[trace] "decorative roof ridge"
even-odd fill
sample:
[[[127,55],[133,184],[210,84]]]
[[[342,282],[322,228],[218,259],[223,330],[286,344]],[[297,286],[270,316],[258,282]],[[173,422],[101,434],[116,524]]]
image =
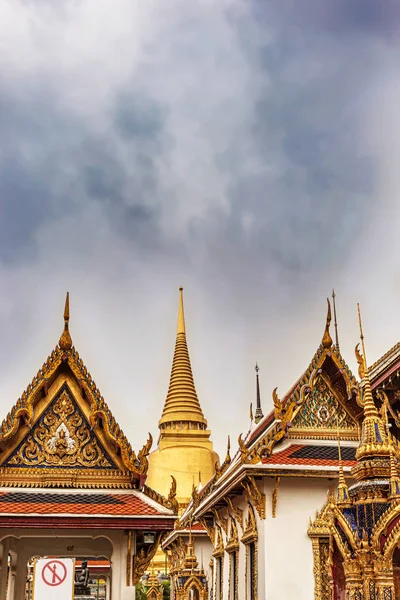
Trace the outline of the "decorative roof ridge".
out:
[[[311,361],[306,369],[294,383],[281,401],[282,408],[286,408],[292,397],[299,398],[302,387],[308,383],[316,367],[320,361],[322,356],[329,357],[334,356],[339,367],[346,372],[352,386],[357,389],[360,384],[345,361],[340,351],[333,345],[328,349],[321,343],[317,349]],[[257,428],[253,430],[250,443],[254,443],[256,440],[275,420],[276,408],[274,408],[260,421]],[[248,442],[245,437],[244,442]]]
[[[177,506],[172,507],[167,498],[166,498],[148,486],[144,485],[141,489],[132,490],[137,493],[140,498],[150,506],[157,508],[163,507],[168,513],[173,515],[177,515]]]
[[[58,344],[53,350],[16,402],[9,412],[3,420],[0,427],[0,441],[6,440],[14,435],[19,426],[19,417],[25,417],[27,425],[31,425],[33,414],[32,402],[37,391],[38,392],[42,385],[61,363],[63,352]]]
[[[169,493],[168,498],[165,497],[158,492],[149,487],[145,485],[141,488],[141,492],[157,503],[172,511],[176,516],[178,513],[179,505],[176,496],[176,482],[175,478],[171,475],[172,481],[171,488]]]
[[[383,363],[392,357],[393,357],[393,361],[400,356],[400,342],[398,342],[394,345],[379,358],[372,364],[369,368],[370,379],[372,380],[377,377],[381,373],[378,367],[382,366],[383,368]]]

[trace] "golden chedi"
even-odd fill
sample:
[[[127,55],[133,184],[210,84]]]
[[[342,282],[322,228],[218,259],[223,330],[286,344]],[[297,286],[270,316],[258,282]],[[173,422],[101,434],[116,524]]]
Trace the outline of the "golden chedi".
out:
[[[198,485],[200,476],[203,483],[209,480],[215,473],[215,464],[218,460],[218,455],[214,452],[209,430],[196,393],[187,344],[186,337],[183,302],[183,288],[180,288],[177,335],[169,387],[162,415],[159,424],[160,434],[157,448],[150,454],[147,485],[167,497],[171,486],[171,476],[175,477],[177,484],[177,498],[180,505],[184,505],[188,503],[192,494],[193,484]]]

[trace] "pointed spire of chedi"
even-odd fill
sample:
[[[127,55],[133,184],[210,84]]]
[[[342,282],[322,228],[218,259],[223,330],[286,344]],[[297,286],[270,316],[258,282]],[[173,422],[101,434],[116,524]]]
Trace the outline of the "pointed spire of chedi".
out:
[[[64,329],[59,341],[59,345],[61,349],[67,351],[71,349],[72,345],[72,340],[71,336],[69,332],[69,320],[70,316],[69,307],[69,292],[67,292],[66,296],[64,312]]]
[[[151,488],[167,497],[170,488],[171,474],[176,481],[176,498],[181,508],[189,503],[192,496],[193,484],[201,472],[201,480],[207,483],[215,473],[215,465],[219,463],[219,458],[213,449],[213,444],[210,438],[211,433],[207,428],[207,422],[202,412],[195,388],[186,337],[183,300],[183,289],[179,288],[179,298],[178,321],[175,349],[168,391],[159,425],[160,433],[157,447],[149,456],[149,466],[146,483]]]
[[[195,387],[187,344],[184,314],[183,295],[183,288],[179,287],[179,302],[177,334],[169,387],[162,415],[158,425],[163,429],[166,424],[170,424],[173,428],[176,423],[195,423],[199,429],[207,429],[207,422],[200,406]]]

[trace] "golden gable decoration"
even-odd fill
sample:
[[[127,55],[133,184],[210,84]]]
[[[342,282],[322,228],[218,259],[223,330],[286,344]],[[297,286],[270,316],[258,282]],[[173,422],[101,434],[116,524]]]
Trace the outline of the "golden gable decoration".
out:
[[[31,467],[36,466],[55,467],[94,468],[117,468],[90,430],[85,418],[73,400],[70,391],[65,385],[50,406],[34,427],[32,431],[18,447],[4,464],[4,466],[12,466]]]
[[[345,409],[322,375],[318,374],[304,404],[294,417],[290,432],[291,436],[301,433],[305,435],[312,433],[322,433],[322,431],[333,430],[337,433],[337,428],[350,433],[357,432],[357,423]]]
[[[82,360],[73,345],[69,329],[69,295],[67,294],[64,313],[64,328],[58,344],[1,424],[0,429],[0,485],[9,485],[53,487],[115,487],[128,488],[142,486],[148,467],[148,456],[152,443],[151,435],[137,455],[111,412]]]

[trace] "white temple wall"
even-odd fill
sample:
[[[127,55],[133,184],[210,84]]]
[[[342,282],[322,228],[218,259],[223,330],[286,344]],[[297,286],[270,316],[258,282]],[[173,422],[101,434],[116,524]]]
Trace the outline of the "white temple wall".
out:
[[[202,534],[200,535],[196,533],[194,537],[195,554],[200,568],[203,562],[205,572],[208,572],[210,560],[211,560],[213,551],[213,547],[210,539],[207,534]],[[185,539],[186,543],[189,540]]]
[[[264,490],[266,494],[267,504],[266,519],[259,522],[259,533],[260,547],[262,541],[264,548],[264,556],[259,552],[259,574],[264,573],[265,580],[262,585],[260,578],[259,597],[268,600],[282,600],[282,598],[296,598],[296,600],[310,600],[314,593],[313,556],[311,541],[307,534],[310,517],[314,518],[317,510],[321,510],[326,500],[328,491],[332,486],[332,482],[326,479],[308,479],[300,478],[281,478],[277,499],[276,518],[272,518],[272,506],[271,499],[275,484],[274,478],[264,478]]]

